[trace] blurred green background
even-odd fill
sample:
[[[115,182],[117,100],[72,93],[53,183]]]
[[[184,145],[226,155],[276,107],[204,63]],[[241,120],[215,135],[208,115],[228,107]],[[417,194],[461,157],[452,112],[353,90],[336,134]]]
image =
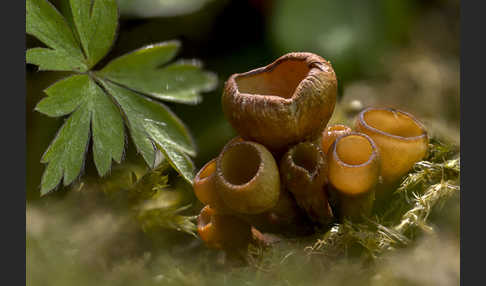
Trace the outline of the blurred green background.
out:
[[[285,53],[292,51],[308,51],[316,53],[331,61],[338,77],[340,110],[344,115],[351,116],[362,107],[370,105],[384,105],[397,107],[413,113],[429,127],[432,134],[459,144],[460,95],[459,52],[459,22],[460,8],[459,0],[350,0],[344,1],[321,0],[118,0],[121,16],[117,39],[112,50],[101,65],[113,58],[147,44],[179,38],[182,43],[180,58],[200,58],[207,69],[216,73],[220,79],[217,89],[204,95],[204,101],[198,106],[168,105],[189,127],[198,145],[198,155],[194,160],[198,168],[217,155],[222,147],[235,133],[224,117],[220,103],[221,91],[225,81],[232,73],[243,72],[266,65]],[[38,72],[35,66],[26,65],[27,103],[26,107],[27,155],[27,232],[33,239],[59,235],[59,229],[48,228],[52,216],[65,215],[69,226],[83,216],[82,203],[75,200],[76,212],[54,210],[54,202],[40,197],[39,188],[43,167],[39,160],[64,120],[50,118],[34,111],[35,104],[44,96],[43,89],[67,75],[60,72]],[[133,145],[128,139],[125,162],[141,163]],[[97,176],[92,162],[92,154],[88,153],[83,177]],[[56,280],[59,284],[35,279],[36,285],[64,285],[78,276],[70,273],[65,280]],[[28,271],[43,264],[38,255],[29,256]],[[30,273],[38,278],[45,277],[38,273],[56,271],[47,267]],[[65,0],[51,0],[62,11],[68,7]],[[27,36],[26,48],[40,45],[36,39]],[[62,187],[50,196],[64,197],[67,193]],[[127,278],[118,285],[132,285]],[[186,284],[201,284],[199,279],[194,281]],[[191,247],[191,239],[185,238],[185,242]],[[146,275],[153,274],[152,270],[144,270]],[[82,232],[82,226],[77,225],[77,231]],[[458,259],[453,249],[452,259]]]

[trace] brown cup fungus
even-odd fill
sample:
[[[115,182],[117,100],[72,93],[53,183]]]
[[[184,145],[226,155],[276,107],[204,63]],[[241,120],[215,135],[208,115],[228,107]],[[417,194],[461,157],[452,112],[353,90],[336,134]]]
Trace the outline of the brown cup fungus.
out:
[[[266,232],[283,233],[301,233],[308,232],[309,225],[302,211],[300,210],[292,196],[281,186],[279,197],[275,206],[261,213],[255,214],[243,214],[231,209],[225,204],[220,195],[215,183],[216,167],[216,159],[213,159],[204,165],[195,176],[193,186],[196,197],[204,204],[209,206],[221,214],[231,214],[245,221],[261,230]],[[225,149],[232,145],[244,141],[239,137],[235,137],[226,144]]]
[[[239,74],[233,74],[226,82],[222,98],[223,111],[231,124],[243,139],[258,142],[274,152],[279,152],[292,145],[319,136],[329,120],[333,112],[336,100],[337,86],[336,76],[330,63],[321,57],[311,53],[288,53],[267,66]]]
[[[264,241],[266,231],[284,234],[305,234],[313,230],[313,224],[326,225],[331,222],[336,214],[341,218],[359,220],[371,214],[375,200],[375,192],[380,193],[379,185],[391,189],[387,183],[395,182],[410,170],[415,163],[423,158],[427,152],[428,138],[424,128],[411,114],[389,108],[367,108],[358,115],[355,133],[346,125],[326,126],[334,110],[337,90],[337,79],[331,64],[316,54],[299,52],[286,54],[268,65],[243,73],[231,75],[225,84],[222,99],[223,110],[230,123],[239,135],[228,142],[217,158],[210,161],[199,171],[194,180],[194,191],[198,199],[207,206],[202,210],[198,220],[198,233],[208,246],[221,249],[240,248],[251,242],[268,244],[270,240]]]
[[[327,183],[327,164],[325,156],[319,147],[309,142],[304,142],[296,145],[287,151],[280,162],[280,169],[282,181],[288,190],[293,194],[298,205],[303,209],[312,221],[325,225],[331,221],[333,216],[331,209],[329,205],[325,187]]]
[[[374,198],[374,188],[377,183],[380,172],[380,167],[379,152],[376,145],[370,137],[364,134],[354,132],[337,138],[331,147],[328,158],[329,176],[330,183],[337,192],[339,213],[341,218],[346,217],[353,219],[358,220],[363,216],[369,215],[372,211]]]
[[[351,128],[345,125],[339,124],[338,124],[326,127],[323,133],[321,141],[321,147],[323,152],[327,155],[329,154],[329,150],[334,141],[340,136],[348,134],[352,132]]]
[[[426,154],[428,145],[428,138],[426,130],[421,123],[410,114],[402,111],[390,108],[367,108],[358,115],[356,126],[357,131],[364,133],[370,136],[376,144],[380,152],[381,168],[381,175],[385,184],[392,183],[408,172],[416,162],[421,160]]]
[[[209,205],[220,213],[233,213],[224,203],[217,191],[215,182],[216,166],[216,159],[212,159],[202,167],[196,175],[193,182],[193,186],[194,192],[199,201],[206,205]]]
[[[209,206],[205,206],[201,211],[198,217],[198,223],[197,228],[199,236],[208,247],[218,249],[233,249],[242,248],[248,245],[248,244],[252,238],[251,226],[242,220],[234,216],[225,214],[220,214]]]
[[[232,210],[241,214],[259,214],[272,208],[277,204],[280,193],[280,179],[277,165],[272,155],[263,145],[254,142],[246,141],[228,144],[220,154],[217,159],[215,180],[216,184],[216,189],[226,205]]]

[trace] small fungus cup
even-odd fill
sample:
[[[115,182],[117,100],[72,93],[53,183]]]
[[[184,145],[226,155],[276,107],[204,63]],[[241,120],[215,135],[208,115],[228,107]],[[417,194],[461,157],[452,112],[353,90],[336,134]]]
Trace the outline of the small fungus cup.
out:
[[[363,216],[367,216],[372,212],[374,197],[374,188],[377,183],[380,172],[380,165],[379,152],[376,145],[372,139],[365,134],[353,132],[337,138],[331,147],[330,153],[328,157],[329,177],[330,183],[337,192],[339,213],[341,218],[347,217],[353,220],[360,220]]]
[[[244,141],[240,142],[234,142],[225,146],[216,161],[216,174],[215,178],[216,186],[219,194],[229,209],[241,214],[258,214],[273,208],[278,202],[280,191],[280,181],[278,169],[276,162],[269,150],[262,145],[251,141]]]
[[[199,236],[208,247],[218,249],[236,249],[245,247],[250,241],[252,237],[251,226],[235,216],[224,214],[220,214],[209,206],[205,206],[201,211],[198,217],[198,221],[197,228]]]
[[[410,170],[416,162],[420,161],[426,154],[428,145],[428,138],[426,130],[420,122],[411,114],[398,110],[390,108],[368,108],[359,113],[356,123],[356,130],[366,134],[372,138],[376,144],[380,152],[381,164],[381,175],[384,183],[389,184],[396,181]]]
[[[327,224],[332,220],[333,216],[329,203],[325,187],[327,183],[327,164],[325,156],[319,147],[309,142],[303,142],[294,146],[285,153],[280,163],[280,169],[282,181],[285,186],[294,196],[298,204],[307,214],[312,221],[317,222],[323,225]]]
[[[337,125],[327,126],[325,129],[322,134],[321,145],[322,150],[327,155],[330,148],[330,147],[338,137],[348,134],[352,132],[351,128],[345,125],[339,124],[335,124]]]
[[[199,201],[206,205],[209,205],[220,213],[232,213],[224,203],[217,191],[215,182],[216,166],[216,159],[212,159],[202,167],[196,175],[193,182],[193,186],[194,192]]]
[[[231,124],[243,139],[257,142],[264,145],[273,152],[281,152],[292,145],[305,140],[311,140],[320,135],[332,115],[335,106],[337,89],[337,79],[331,64],[320,56],[310,53],[288,53],[267,66],[239,74],[233,74],[225,84],[222,99],[223,111]]]
[[[195,194],[199,201],[200,201],[204,204],[209,204],[214,201],[216,196],[217,196],[216,191],[214,185],[214,176],[216,168],[216,160],[212,158],[212,160],[205,164],[199,171],[196,175],[193,181],[193,187]]]

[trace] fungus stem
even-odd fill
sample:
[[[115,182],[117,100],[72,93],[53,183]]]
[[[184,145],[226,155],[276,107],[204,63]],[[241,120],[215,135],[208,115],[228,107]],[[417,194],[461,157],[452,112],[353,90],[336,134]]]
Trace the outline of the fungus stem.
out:
[[[317,222],[324,226],[330,223],[333,217],[332,211],[329,205],[327,193],[325,186],[327,183],[327,164],[325,156],[320,148],[315,144],[308,142],[304,142],[296,145],[289,150],[283,157],[280,164],[280,169],[282,180],[285,186],[294,196],[299,206],[304,209],[307,215],[312,221]]]

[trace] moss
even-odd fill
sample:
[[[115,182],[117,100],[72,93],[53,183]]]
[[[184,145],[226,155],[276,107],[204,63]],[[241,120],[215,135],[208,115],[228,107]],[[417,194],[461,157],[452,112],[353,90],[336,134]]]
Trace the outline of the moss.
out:
[[[195,200],[185,185],[170,173],[162,172],[156,182],[165,182],[162,188],[154,190],[155,195],[150,199],[119,211],[106,196],[99,196],[99,186],[86,182],[81,192],[73,192],[61,201],[51,201],[48,208],[34,204],[27,204],[27,281],[29,285],[131,285],[133,281],[145,285],[311,285],[318,283],[328,285],[395,285],[428,284],[441,278],[441,285],[457,284],[459,277],[459,228],[452,221],[457,221],[458,212],[449,216],[439,215],[441,204],[458,205],[460,158],[457,152],[445,152],[440,157],[438,151],[448,147],[443,143],[432,142],[432,152],[427,161],[418,162],[396,189],[388,212],[378,213],[373,219],[357,224],[348,221],[312,236],[281,240],[268,248],[250,245],[247,252],[234,256],[206,248],[199,239],[187,234],[193,231],[193,217],[199,206],[183,207]],[[138,184],[117,189],[122,192]],[[439,232],[433,225],[442,226]],[[442,258],[436,261],[437,254]]]

